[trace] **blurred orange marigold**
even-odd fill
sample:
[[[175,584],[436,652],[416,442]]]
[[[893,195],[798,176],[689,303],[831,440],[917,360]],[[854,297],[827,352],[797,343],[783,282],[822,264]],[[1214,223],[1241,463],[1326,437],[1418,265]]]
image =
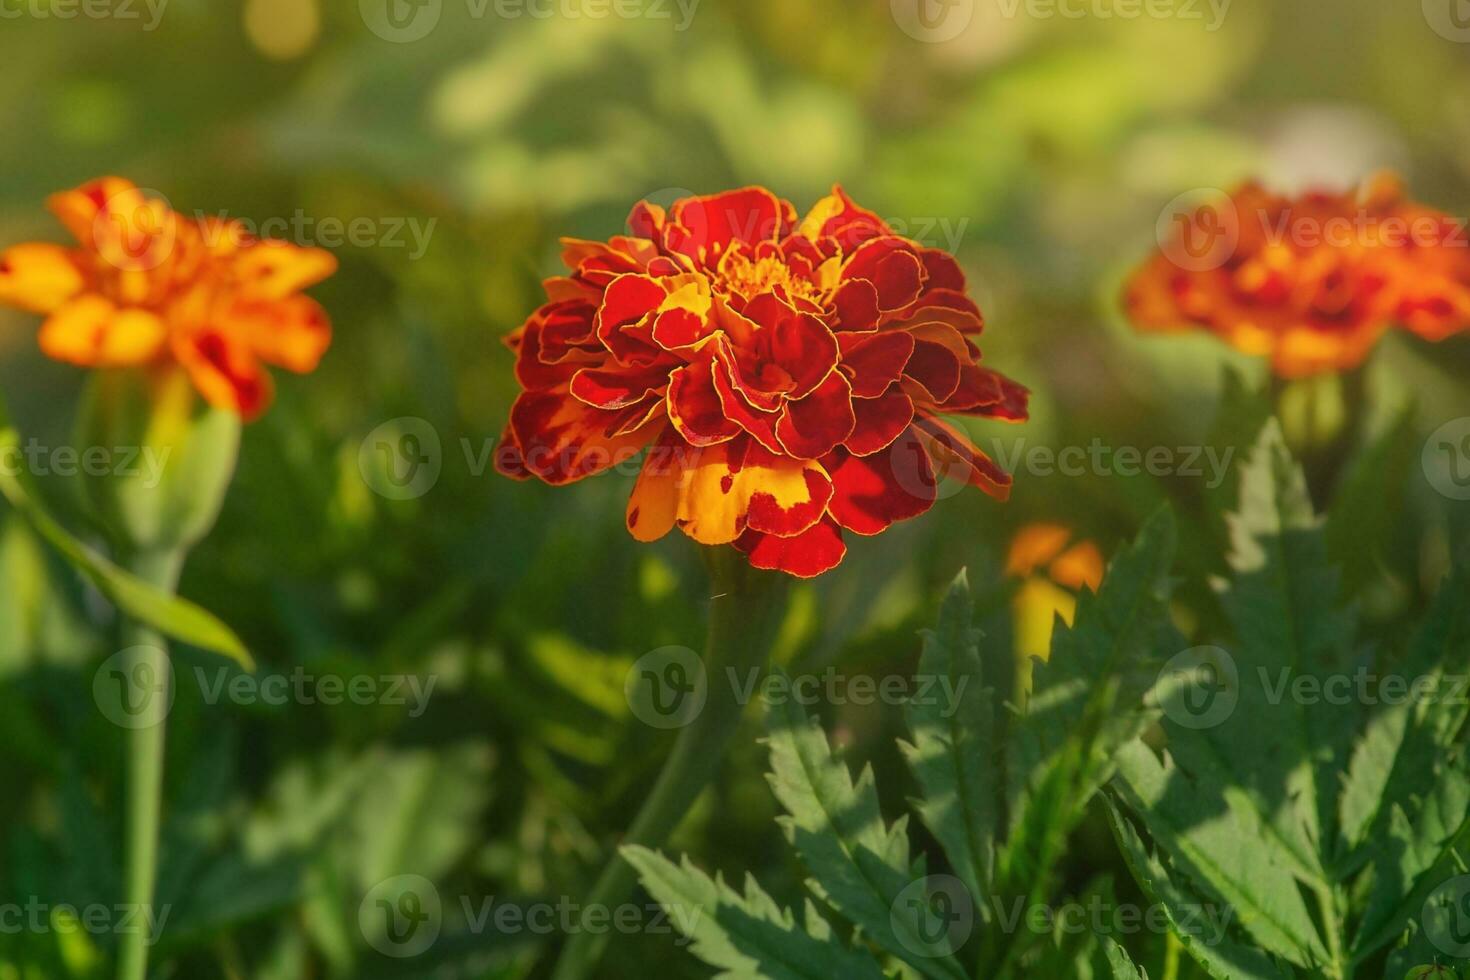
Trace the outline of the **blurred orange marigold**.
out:
[[[1270,357],[1276,375],[1293,378],[1354,368],[1362,363],[1385,332],[1397,323],[1432,342],[1470,328],[1470,241],[1463,222],[1408,200],[1397,177],[1383,174],[1346,193],[1311,192],[1295,198],[1270,193],[1257,183],[1246,184],[1230,196],[1176,215],[1173,233],[1127,285],[1124,305],[1139,329],[1171,331],[1204,327],[1246,353]]]
[[[839,187],[801,220],[792,205],[760,187],[677,201],[668,211],[643,202],[630,215],[631,234],[604,242],[566,241],[563,257],[572,275],[547,281],[548,302],[508,339],[524,391],[515,403],[496,465],[506,475],[562,485],[607,469],[649,448],[627,510],[627,526],[637,540],[655,541],[676,526],[703,545],[735,544],[757,566],[809,578],[835,567],[844,556],[843,530],[871,536],[928,510],[937,495],[935,464],[999,498],[1007,497],[1012,478],[939,415],[952,414],[1020,421],[1027,417],[1027,390],[978,362],[982,318],[952,257],[898,236],[877,216],[856,206]]]
[[[38,340],[45,354],[58,360],[93,368],[120,368],[177,362],[210,403],[253,420],[269,406],[273,390],[266,363],[301,373],[313,371],[332,341],[329,321],[321,306],[299,292],[333,274],[337,262],[328,251],[253,237],[235,220],[185,217],[123,178],[105,177],[51,197],[49,207],[77,240],[77,248],[43,243],[20,244],[0,253],[0,303],[46,315]]]

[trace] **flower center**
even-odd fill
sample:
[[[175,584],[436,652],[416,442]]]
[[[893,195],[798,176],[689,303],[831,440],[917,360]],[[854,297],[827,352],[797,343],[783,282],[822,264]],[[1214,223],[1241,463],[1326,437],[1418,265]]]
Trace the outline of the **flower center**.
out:
[[[781,286],[792,299],[804,299],[815,303],[819,301],[820,293],[819,287],[809,279],[799,276],[779,256],[767,256],[754,260],[738,252],[730,252],[721,263],[721,284],[728,290],[750,298],[772,291]]]

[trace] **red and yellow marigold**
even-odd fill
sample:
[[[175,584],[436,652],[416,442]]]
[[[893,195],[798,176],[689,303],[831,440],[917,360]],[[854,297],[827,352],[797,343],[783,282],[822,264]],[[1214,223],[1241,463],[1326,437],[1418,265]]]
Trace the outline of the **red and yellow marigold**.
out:
[[[326,251],[251,237],[237,221],[185,217],[123,178],[106,177],[52,197],[48,205],[78,242],[75,247],[41,243],[20,244],[0,253],[0,302],[46,316],[38,339],[45,354],[58,360],[93,368],[147,367],[175,363],[183,368],[209,403],[253,420],[269,405],[273,391],[266,364],[301,373],[312,372],[331,343],[331,327],[323,309],[300,291],[330,276],[337,269],[334,257]]]
[[[1276,374],[1287,379],[1354,368],[1362,363],[1386,331],[1397,325],[1433,342],[1470,328],[1470,242],[1463,223],[1407,199],[1397,178],[1383,174],[1355,190],[1341,193],[1313,192],[1294,198],[1271,193],[1255,182],[1246,184],[1229,197],[1178,215],[1171,238],[1129,281],[1124,302],[1132,321],[1143,331],[1208,330],[1246,353],[1269,357]]]
[[[929,509],[936,497],[936,465],[999,498],[1007,497],[1012,479],[941,415],[972,416],[1017,421],[1027,418],[1027,391],[978,361],[982,318],[952,257],[899,236],[874,214],[858,207],[838,188],[801,219],[791,204],[757,187],[676,202],[668,211],[643,202],[630,215],[630,234],[605,242],[567,241],[563,258],[571,274],[546,282],[549,301],[509,338],[521,386],[496,464],[504,474],[560,485],[579,480],[648,450],[627,509],[627,526],[637,540],[654,541],[676,527],[703,545],[735,544],[754,565],[809,578],[837,566],[846,552],[843,530],[870,536]]]

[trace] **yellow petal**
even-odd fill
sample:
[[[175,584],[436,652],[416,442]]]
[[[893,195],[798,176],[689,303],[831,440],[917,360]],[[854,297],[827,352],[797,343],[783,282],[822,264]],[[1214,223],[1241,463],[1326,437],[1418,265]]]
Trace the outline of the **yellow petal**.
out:
[[[54,359],[90,367],[122,367],[146,363],[157,356],[165,343],[167,330],[162,320],[152,313],[134,309],[119,310],[105,298],[88,294],[68,302],[49,317],[40,331],[39,342],[43,352]]]
[[[244,249],[235,260],[234,269],[243,290],[252,296],[271,299],[282,299],[325,279],[336,271],[338,264],[331,252],[315,248],[304,248],[280,241],[262,241]]]
[[[83,289],[84,281],[69,250],[55,245],[35,243],[15,246],[0,254],[0,304],[12,305],[35,313],[51,313]]]

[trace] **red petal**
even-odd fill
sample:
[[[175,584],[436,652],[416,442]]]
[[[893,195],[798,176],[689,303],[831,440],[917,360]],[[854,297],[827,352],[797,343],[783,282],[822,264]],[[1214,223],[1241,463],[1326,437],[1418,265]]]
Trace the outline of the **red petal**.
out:
[[[872,335],[839,335],[839,342],[842,352],[842,367],[852,381],[854,398],[875,398],[882,394],[902,376],[915,347],[914,336],[904,331],[891,331]]]
[[[749,497],[746,526],[751,530],[781,537],[790,537],[805,532],[822,519],[834,492],[831,480],[820,465],[812,461],[800,471],[806,487],[805,495],[793,495],[794,502],[789,505],[783,504],[774,493],[761,489],[754,490]],[[768,453],[752,443],[739,471],[789,469],[791,463],[788,458]]]
[[[920,415],[913,423],[919,439],[935,458],[942,476],[955,476],[1001,500],[1008,499],[1013,478],[969,441],[967,437],[939,419]]]
[[[844,331],[870,332],[876,330],[880,313],[878,293],[876,288],[870,281],[859,279],[846,282],[837,291],[833,298],[837,328]]]
[[[781,571],[800,578],[813,578],[838,566],[847,552],[838,526],[828,518],[798,536],[785,538],[748,531],[738,540],[737,547],[748,555],[753,567]]]
[[[656,241],[660,239],[662,230],[666,221],[666,213],[663,207],[644,201],[634,206],[627,221],[630,231],[636,236]]]
[[[740,427],[727,418],[713,382],[712,358],[707,357],[678,368],[671,376],[667,397],[670,419],[683,437],[693,446],[708,446],[728,441],[742,431]]]
[[[834,371],[815,391],[804,399],[787,401],[776,427],[777,437],[788,453],[799,458],[820,458],[847,439],[854,431],[856,419],[852,404],[851,385],[841,373]]]
[[[868,457],[850,456],[839,450],[833,455],[842,459],[834,466],[828,462],[834,489],[830,512],[842,527],[864,535],[875,535],[887,529],[892,523],[920,516],[931,507],[937,495],[937,483],[928,455],[913,441],[896,444],[884,452]]]
[[[622,435],[614,434],[624,420],[624,413],[592,408],[572,397],[566,388],[524,392],[518,397],[511,411],[511,424],[526,470],[548,483],[558,485],[573,482],[616,465],[636,455],[653,436],[652,426]]]
[[[965,364],[962,370],[960,383],[955,392],[941,407],[946,412],[995,418],[1007,421],[1025,421],[1029,416],[1029,391],[1023,386],[996,371],[974,364]]]
[[[580,401],[595,408],[604,409],[620,409],[643,402],[646,397],[661,390],[669,380],[668,374],[662,370],[649,371],[599,370],[589,368],[579,371],[571,380],[570,393]]]
[[[728,351],[722,350],[716,361],[713,380],[725,416],[746,430],[764,447],[773,452],[784,452],[775,434],[775,426],[779,415],[773,411],[763,411],[752,404],[742,389],[736,385],[733,375],[734,367]]]
[[[890,446],[908,427],[914,419],[915,409],[913,402],[899,384],[894,384],[880,398],[855,398],[853,404],[856,420],[855,429],[844,445],[855,455],[863,456],[875,453]]]
[[[768,190],[757,186],[717,195],[684,199],[672,206],[666,244],[672,249],[707,263],[727,250],[732,242],[754,244],[761,241],[778,242],[783,235],[786,214],[789,208]]]
[[[887,312],[900,310],[912,305],[919,296],[923,285],[923,266],[909,242],[896,237],[877,238],[864,244],[848,261],[842,272],[842,280],[865,279],[873,283],[878,293],[880,310]]]
[[[927,288],[932,289],[947,289],[963,294],[967,288],[966,279],[958,264],[948,253],[935,249],[923,249],[920,253],[927,275]]]
[[[942,403],[956,392],[960,381],[962,364],[960,358],[949,348],[941,344],[926,340],[916,340],[914,352],[905,369],[905,374],[916,381],[933,396],[936,403]]]

